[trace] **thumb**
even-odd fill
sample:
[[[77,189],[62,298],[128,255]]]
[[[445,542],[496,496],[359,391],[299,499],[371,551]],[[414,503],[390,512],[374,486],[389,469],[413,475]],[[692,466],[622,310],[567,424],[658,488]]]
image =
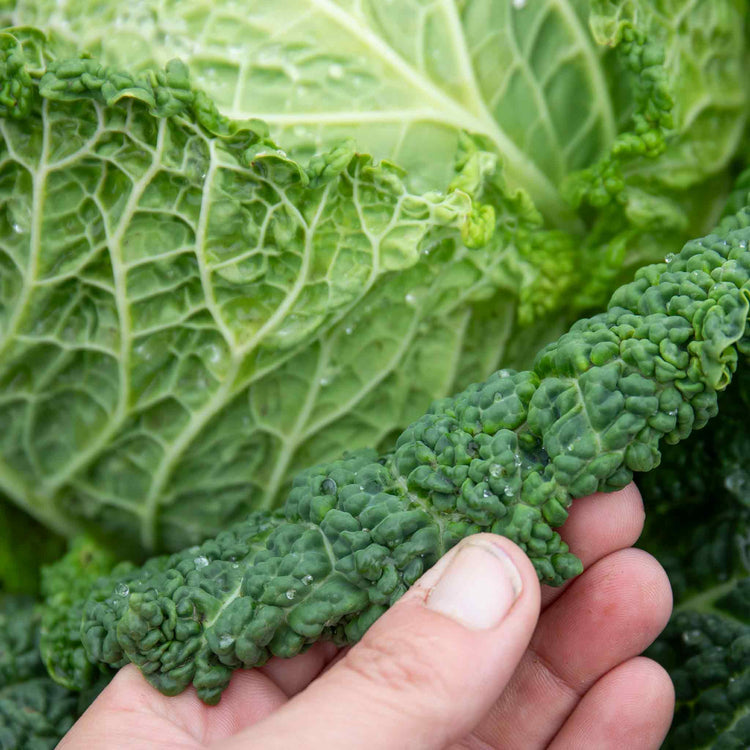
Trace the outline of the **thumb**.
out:
[[[365,750],[393,748],[441,748],[465,736],[478,724],[505,688],[529,642],[539,614],[540,591],[537,576],[523,551],[505,538],[483,533],[465,540],[445,556],[402,597],[339,662],[284,707],[231,742],[230,747],[292,748],[303,735],[306,747],[331,749],[356,747]]]

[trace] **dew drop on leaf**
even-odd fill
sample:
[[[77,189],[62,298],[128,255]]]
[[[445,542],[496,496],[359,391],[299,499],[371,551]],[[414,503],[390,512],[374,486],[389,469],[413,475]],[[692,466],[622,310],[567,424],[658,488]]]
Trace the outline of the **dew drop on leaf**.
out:
[[[702,630],[693,629],[695,630],[688,630],[683,633],[682,638],[684,644],[690,646],[697,645],[700,641],[703,636]]]

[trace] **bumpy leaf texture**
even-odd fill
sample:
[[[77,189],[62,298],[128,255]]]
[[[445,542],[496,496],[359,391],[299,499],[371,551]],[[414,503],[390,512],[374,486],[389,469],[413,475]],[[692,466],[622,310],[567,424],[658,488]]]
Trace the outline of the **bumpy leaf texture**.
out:
[[[750,306],[750,208],[723,223],[716,234],[688,243],[677,257],[639,271],[634,281],[615,292],[606,312],[577,322],[570,331],[541,351],[531,372],[500,371],[453,397],[438,401],[399,437],[392,452],[379,457],[374,451],[360,451],[303,472],[294,482],[283,512],[259,513],[203,545],[100,579],[88,600],[72,604],[69,610],[82,615],[81,640],[90,660],[116,667],[134,661],[156,688],[173,695],[193,683],[203,701],[216,702],[235,668],[261,665],[270,655],[291,656],[319,638],[351,643],[432,564],[463,537],[483,530],[503,534],[524,548],[543,583],[560,584],[582,570],[554,528],[564,522],[572,498],[626,486],[636,471],[648,471],[660,463],[659,442],[678,443],[716,414],[717,393],[728,385],[740,353],[750,353],[746,328]],[[68,659],[68,649],[53,647],[45,658],[50,662]]]
[[[290,468],[314,447],[366,439],[376,442],[401,420],[405,406],[444,392],[451,382],[469,314],[464,301],[485,296],[494,289],[488,270],[515,258],[468,250],[476,232],[473,202],[465,192],[413,194],[404,185],[397,167],[378,165],[345,145],[312,161],[306,170],[264,138],[262,126],[228,124],[189,85],[180,64],[169,65],[166,73],[139,79],[104,71],[93,61],[46,62],[54,53],[39,33],[23,31],[24,48],[10,36],[7,58],[28,57],[27,69],[46,75],[28,84],[36,92],[26,117],[20,105],[2,123],[3,284],[0,311],[2,418],[0,482],[9,496],[63,532],[82,517],[145,548],[178,545],[222,527],[250,501],[258,508],[271,505]]]
[[[55,682],[47,674],[39,653],[39,637],[40,619],[35,600],[29,597],[2,595],[0,599],[0,746],[5,750],[52,750],[84,710],[96,693],[88,691],[84,694],[73,693]]]
[[[90,538],[79,537],[72,541],[66,554],[42,570],[41,594],[44,601],[42,612],[39,648],[49,673],[58,684],[76,689],[93,688],[110,678],[113,672],[102,665],[94,665],[86,656],[78,635],[80,627],[80,609],[77,602],[97,591],[97,581],[111,575],[124,575],[134,566],[127,562],[118,562],[111,552],[103,548]]]
[[[679,447],[668,447],[663,453],[662,465],[654,472],[638,479],[647,509],[647,526],[641,544],[658,558],[668,572],[675,597],[675,612],[666,630],[647,653],[668,669],[675,685],[677,701],[675,718],[664,748],[746,748],[750,743],[750,473],[750,440],[745,419],[750,407],[750,372],[742,365],[729,389],[719,399],[720,418]]]
[[[673,3],[663,11],[624,3],[599,4],[562,0],[529,3],[461,2],[229,1],[0,0],[0,18],[17,26],[37,24],[44,32],[15,28],[3,36],[0,138],[0,388],[0,490],[48,525],[69,534],[86,525],[132,551],[178,548],[216,532],[251,509],[276,507],[299,469],[351,448],[388,443],[426,404],[505,365],[521,365],[578,310],[600,302],[626,269],[663,256],[713,223],[745,118],[744,17],[734,1]],[[223,119],[170,59],[177,55],[234,125]],[[263,118],[290,155],[279,150],[258,120],[237,124],[246,117]],[[112,68],[77,61],[84,52]]]

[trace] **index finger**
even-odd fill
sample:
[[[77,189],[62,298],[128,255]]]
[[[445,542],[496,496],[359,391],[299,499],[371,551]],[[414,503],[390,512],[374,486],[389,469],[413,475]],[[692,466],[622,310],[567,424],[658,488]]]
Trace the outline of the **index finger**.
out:
[[[580,558],[585,569],[613,552],[630,547],[637,541],[643,529],[645,514],[641,495],[635,483],[631,483],[621,490],[609,493],[596,493],[573,501],[569,518],[559,531],[562,537],[570,547],[570,551]],[[543,586],[542,591],[542,610],[548,606],[560,596],[570,582],[560,587]]]

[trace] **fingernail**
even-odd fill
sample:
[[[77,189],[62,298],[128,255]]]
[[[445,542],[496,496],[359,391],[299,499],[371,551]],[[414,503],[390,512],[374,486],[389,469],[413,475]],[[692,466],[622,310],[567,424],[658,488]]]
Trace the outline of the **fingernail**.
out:
[[[490,629],[501,623],[522,591],[521,577],[511,558],[504,550],[488,541],[479,540],[468,543],[460,549],[444,571],[426,599],[426,607],[447,616],[465,626],[475,630]]]

